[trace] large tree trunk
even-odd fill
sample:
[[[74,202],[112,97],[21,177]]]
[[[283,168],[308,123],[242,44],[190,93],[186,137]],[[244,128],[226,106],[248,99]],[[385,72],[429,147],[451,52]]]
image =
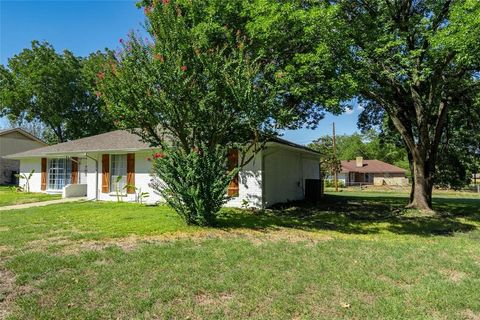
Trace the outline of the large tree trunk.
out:
[[[410,198],[410,202],[407,207],[422,210],[432,211],[432,201],[433,179],[433,173],[430,169],[431,164],[430,164],[424,159],[417,157],[413,157],[413,171],[412,192]]]
[[[406,146],[408,159],[409,163],[409,167],[411,176],[411,189],[409,199],[409,204],[413,202],[414,195],[415,191],[415,182],[414,175],[415,177],[414,170],[413,158],[412,154],[408,148]]]

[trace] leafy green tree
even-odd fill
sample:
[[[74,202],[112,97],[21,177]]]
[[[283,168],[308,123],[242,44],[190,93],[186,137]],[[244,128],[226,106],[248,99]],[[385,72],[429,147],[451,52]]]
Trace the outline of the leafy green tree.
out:
[[[478,54],[480,50],[480,43],[477,36],[480,32],[480,3],[476,1],[447,1],[377,1],[370,3],[359,1],[338,1],[339,15],[344,23],[343,28],[348,40],[351,53],[347,56],[344,65],[356,80],[356,90],[364,101],[377,104],[383,108],[402,137],[412,160],[413,166],[413,191],[410,206],[421,209],[432,209],[432,191],[439,148],[445,129],[449,110],[465,105],[471,105],[472,101],[466,98],[464,91],[479,84],[474,78],[475,72],[479,70]]]
[[[162,157],[154,157],[154,170],[158,180],[155,186],[167,201],[188,223],[204,225],[214,223],[214,218],[220,207],[227,199],[227,185],[239,168],[228,171],[226,158],[229,148],[239,148],[242,156],[239,165],[244,164],[257,149],[273,134],[280,123],[289,121],[289,112],[279,108],[281,101],[264,81],[262,65],[254,57],[250,57],[244,47],[248,45],[240,34],[224,41],[222,46],[214,46],[215,41],[206,40],[210,34],[192,21],[190,14],[175,1],[146,3],[147,30],[151,36],[148,40],[133,34],[126,40],[121,39],[122,50],[105,68],[98,76],[99,87],[110,113],[121,127],[130,129],[152,145],[161,149]]]
[[[321,95],[333,94],[333,98],[340,96],[336,91],[321,90],[327,79],[324,73],[317,73],[315,67],[324,62],[323,58],[332,57],[336,79],[343,79],[343,88],[353,96],[357,96],[361,103],[376,105],[387,113],[396,130],[402,137],[412,164],[413,176],[412,196],[409,207],[431,210],[432,206],[432,192],[440,143],[444,134],[449,110],[472,105],[471,97],[464,93],[478,87],[478,78],[480,50],[480,2],[473,0],[416,1],[412,0],[390,1],[385,0],[367,1],[360,0],[314,1],[292,1],[287,3],[264,0],[265,10],[259,12],[252,23],[265,38],[265,43],[278,37],[288,42],[289,52],[280,56],[286,57],[295,67],[286,69],[284,79],[294,79],[298,87],[305,88],[300,95],[302,102],[308,104],[317,87]],[[281,28],[288,23],[294,23],[295,18],[304,22],[304,27],[294,30],[293,34]],[[322,31],[329,28],[325,36]]]
[[[92,86],[95,82],[91,69],[95,67],[98,59],[105,59],[104,54],[98,53],[87,59],[77,57],[67,50],[60,54],[56,52],[52,46],[46,42],[33,41],[31,49],[25,49],[20,53],[9,59],[7,67],[0,66],[0,112],[13,123],[40,122],[46,126],[46,138],[52,142],[61,142],[107,131],[112,128],[112,122],[108,120],[101,108],[103,102],[96,96]],[[49,139],[49,133],[53,133]]]
[[[372,129],[362,134],[356,133],[349,135],[342,135],[336,136],[337,160],[351,160],[361,156],[366,159],[376,159],[399,166],[408,170],[408,161],[406,152],[402,145],[395,145],[393,141],[389,140],[381,134]],[[332,137],[328,135],[316,140],[309,146],[322,154],[322,161],[328,161],[323,168],[329,168],[327,172],[333,172],[334,165],[332,146]]]
[[[439,153],[436,165],[436,173],[434,181],[434,185],[441,188],[450,188],[459,189],[464,187],[470,183],[471,177],[478,169],[478,162],[480,155],[480,106],[477,96],[476,101],[473,105],[462,105],[450,109],[448,113],[446,122],[445,133],[442,137],[439,147]],[[395,145],[399,148],[395,150],[405,153],[405,149],[401,148],[403,144],[401,137],[395,129],[388,116],[382,108],[371,104],[360,114],[359,121],[359,127],[365,132],[376,130],[380,131],[379,140],[386,142],[380,150],[389,150],[388,146]],[[407,169],[408,167],[408,160],[405,164],[402,161],[393,163]],[[474,90],[466,94],[473,95],[470,99],[475,100],[474,96],[480,94]]]
[[[312,142],[309,147],[319,152],[320,154],[320,158],[321,170],[324,179],[326,175],[333,176],[337,171],[337,173],[341,171],[341,163],[340,161],[342,158],[338,156],[338,147],[337,150],[337,157],[333,150],[333,140],[331,136],[323,136]]]

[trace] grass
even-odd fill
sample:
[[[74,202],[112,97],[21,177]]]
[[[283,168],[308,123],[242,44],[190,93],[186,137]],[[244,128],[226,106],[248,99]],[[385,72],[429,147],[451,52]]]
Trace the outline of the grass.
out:
[[[480,198],[456,198],[443,196],[435,198],[436,215],[402,209],[407,199],[403,193],[330,193],[319,205],[294,204],[263,212],[224,209],[217,228],[202,228],[186,226],[168,207],[150,207],[121,203],[72,203],[0,213],[0,310],[7,310],[11,319],[73,319],[224,318],[288,318],[309,319],[314,318],[443,319],[478,319],[480,315]]]
[[[60,195],[53,195],[41,193],[36,193],[16,192],[12,190],[12,187],[4,186],[0,186],[0,207],[21,204],[37,202],[57,199],[60,198]]]

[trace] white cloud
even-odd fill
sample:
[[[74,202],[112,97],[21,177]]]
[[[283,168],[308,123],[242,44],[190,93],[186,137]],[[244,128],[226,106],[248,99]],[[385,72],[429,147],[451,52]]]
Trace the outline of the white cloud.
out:
[[[353,114],[354,113],[354,109],[352,108],[346,108],[345,111],[346,114],[349,115]]]
[[[363,105],[359,104],[357,104],[357,108],[359,112],[362,112],[365,108]]]

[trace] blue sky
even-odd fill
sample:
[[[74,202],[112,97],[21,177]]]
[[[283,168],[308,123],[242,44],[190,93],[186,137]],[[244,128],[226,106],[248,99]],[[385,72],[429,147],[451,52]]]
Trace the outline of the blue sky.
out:
[[[144,20],[143,11],[135,8],[135,1],[127,0],[108,1],[78,0],[45,1],[41,0],[32,1],[17,0],[0,0],[0,63],[5,65],[10,57],[19,52],[24,48],[29,47],[32,40],[44,40],[50,42],[58,51],[68,49],[77,55],[84,56],[94,51],[106,48],[116,48],[120,38],[125,37],[130,30],[142,29],[142,24]],[[284,138],[303,144],[309,143],[320,136],[331,133],[332,127],[332,121],[336,123],[337,132],[349,134],[357,131],[356,123],[359,111],[357,107],[340,116],[327,115],[320,123],[317,129],[313,130],[304,129],[285,132]],[[0,120],[0,128],[6,125],[5,120]]]

